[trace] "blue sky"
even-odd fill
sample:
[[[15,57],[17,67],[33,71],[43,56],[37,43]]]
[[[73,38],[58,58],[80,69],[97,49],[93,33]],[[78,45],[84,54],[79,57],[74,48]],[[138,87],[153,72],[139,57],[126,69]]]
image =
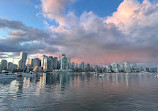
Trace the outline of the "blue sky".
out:
[[[9,19],[13,20],[17,20],[21,21],[27,25],[30,26],[43,29],[45,28],[45,24],[44,26],[43,21],[44,20],[41,14],[40,13],[40,8],[36,8],[36,7],[40,7],[41,3],[40,0],[1,0],[0,5],[0,17]],[[66,9],[69,10],[73,10],[77,16],[79,16],[85,11],[90,12],[88,11],[92,11],[99,16],[104,17],[111,15],[116,10],[118,6],[122,1],[123,0],[77,0],[74,4],[70,4],[70,6]],[[52,24],[56,24],[54,22],[50,21],[47,19],[48,22]]]
[[[43,23],[44,18],[43,17],[41,14],[40,9],[41,1],[39,0],[1,0],[0,5],[0,17],[9,19],[13,20],[17,20],[21,21],[26,25],[42,29],[46,28],[45,27],[45,25]],[[68,10],[74,11],[77,16],[79,16],[84,12],[86,11],[87,12],[91,11],[95,13],[97,15],[101,17],[105,17],[113,15],[111,14],[116,11],[119,5],[123,0],[76,0],[76,2],[69,5],[69,7],[67,7],[67,11]],[[54,21],[50,21],[47,19],[50,22],[48,23],[54,24],[56,25]],[[150,1],[154,2],[157,0],[151,0]],[[142,2],[142,0],[138,0],[141,2]],[[39,8],[36,8],[37,7]]]
[[[40,9],[35,7],[40,7],[41,4],[40,0],[1,0],[0,5],[0,17],[7,18],[13,20],[17,20],[21,21],[27,25],[30,26],[43,29],[45,28],[44,23],[43,25],[43,20],[44,20],[40,13]],[[74,11],[77,16],[79,16],[85,11],[90,12],[88,11],[92,11],[99,16],[102,17],[110,16],[113,12],[117,10],[117,8],[119,5],[123,0],[77,0],[74,4],[70,4],[70,6],[66,9]],[[51,24],[54,24],[54,22],[50,21]],[[49,21],[48,18],[47,20]]]

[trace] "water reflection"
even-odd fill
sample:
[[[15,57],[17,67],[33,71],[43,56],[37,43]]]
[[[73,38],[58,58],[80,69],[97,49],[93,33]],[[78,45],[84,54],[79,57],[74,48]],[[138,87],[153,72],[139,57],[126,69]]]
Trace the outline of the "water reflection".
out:
[[[155,77],[155,75],[147,74],[139,74],[119,73],[121,74],[113,73],[107,73],[104,78],[100,78],[92,73],[83,73],[85,74],[79,73],[58,73],[54,74],[50,73],[44,73],[39,75],[39,77],[35,78],[20,78],[13,80],[0,80],[0,105],[2,110],[39,110],[51,110],[47,107],[58,110],[63,110],[60,106],[65,106],[65,111],[67,111],[78,108],[84,110],[84,108],[88,108],[92,110],[96,109],[98,107],[93,106],[94,103],[98,105],[104,105],[111,108],[110,104],[116,106],[118,105],[112,103],[117,100],[118,99],[122,101],[126,101],[126,104],[130,105],[134,107],[133,105],[129,104],[132,100],[142,99],[142,96],[146,96],[146,94],[150,94],[152,92],[151,98],[158,96],[154,92],[158,91],[157,88],[158,81]],[[78,103],[81,106],[72,106]],[[154,103],[158,101],[158,100],[150,101]],[[143,103],[136,103],[139,104],[145,104]],[[146,99],[143,101],[147,102]]]

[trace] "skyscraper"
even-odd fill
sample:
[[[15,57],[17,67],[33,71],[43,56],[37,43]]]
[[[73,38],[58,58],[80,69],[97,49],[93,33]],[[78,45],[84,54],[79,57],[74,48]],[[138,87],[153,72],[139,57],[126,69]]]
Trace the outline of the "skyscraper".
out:
[[[35,58],[35,60],[34,58],[32,62],[34,63],[32,63],[33,69],[37,66],[39,67],[40,65],[40,60],[37,58]]]
[[[120,65],[116,62],[115,62],[111,64],[112,68],[112,71],[115,72],[119,72],[120,70]]]
[[[128,73],[132,71],[131,70],[129,62],[126,62],[123,64],[123,68],[124,72]]]
[[[41,61],[41,67],[43,67],[43,71],[45,72],[48,71],[48,64],[49,60],[48,62],[48,57],[44,55],[43,54]]]
[[[68,69],[71,69],[71,59],[72,58],[68,57]]]
[[[65,54],[62,54],[61,61],[61,68],[59,69],[63,70],[67,70],[68,68],[68,60]]]
[[[18,64],[18,68],[21,70],[24,70],[26,67],[25,63],[26,64],[27,57],[27,53],[23,52],[20,52],[20,59]]]
[[[54,60],[52,56],[49,56],[48,60],[49,62],[48,67],[49,71],[52,71],[53,69],[53,60]]]
[[[58,59],[57,57],[54,57],[53,62],[53,69],[57,69]]]
[[[7,60],[1,60],[1,70],[6,70],[7,68]]]
[[[14,63],[10,62],[8,64],[8,69],[9,71],[13,71],[13,67],[14,69],[13,65],[13,64]]]
[[[75,63],[73,61],[71,64],[71,69],[74,70],[75,70]]]
[[[81,62],[80,67],[83,72],[85,69],[85,63],[83,62]]]
[[[87,64],[86,67],[86,71],[90,71],[91,67],[90,64]]]

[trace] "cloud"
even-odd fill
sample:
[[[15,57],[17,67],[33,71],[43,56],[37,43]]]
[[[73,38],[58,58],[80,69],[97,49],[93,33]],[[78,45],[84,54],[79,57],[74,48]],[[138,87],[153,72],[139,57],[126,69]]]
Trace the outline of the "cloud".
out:
[[[99,17],[92,12],[85,12],[79,17],[77,19],[74,13],[71,14],[74,16],[73,20],[74,25],[68,25],[72,23],[70,22],[64,25],[69,28],[66,30],[60,26],[56,28],[53,26],[49,27],[56,36],[57,37],[47,41],[50,44],[54,44],[60,47],[60,51],[63,53],[67,53],[73,57],[84,58],[89,62],[98,63],[105,62],[109,63],[115,61],[124,61],[151,62],[155,62],[158,50],[157,46],[158,38],[157,31],[158,33],[158,24],[157,20],[158,16],[158,4],[153,4],[147,0],[145,0],[141,3],[136,0],[124,0],[119,6],[116,12],[113,13],[112,16],[106,17]],[[62,16],[66,19],[67,13]],[[64,7],[62,10],[66,9]],[[59,18],[54,18],[57,19]]]
[[[6,19],[4,19],[0,18],[0,29],[8,29],[12,30],[8,33],[8,37],[3,38],[0,38],[0,51],[3,52],[15,52],[26,51],[30,53],[34,53],[35,52],[44,50],[44,51],[50,48],[50,44],[48,48],[48,46],[45,42],[46,39],[51,38],[51,34],[47,31],[42,30],[35,28],[29,27],[23,24],[22,22],[18,21],[13,21]],[[52,48],[51,52],[52,51],[57,52],[58,50],[57,48],[52,45],[51,44]]]
[[[69,3],[70,4],[72,2],[74,2],[74,0],[41,0],[42,5],[42,9],[43,15],[47,18],[51,19],[52,20],[56,20],[59,24],[59,25],[63,26],[65,25],[67,21],[66,19],[67,15],[66,17],[65,12],[66,14],[65,10]],[[69,13],[68,16],[70,15]]]
[[[28,30],[29,28],[30,27],[26,27],[22,22],[18,21],[11,21],[7,19],[3,18],[0,18],[0,29],[3,28],[1,29],[8,28],[12,29],[16,29],[20,30],[18,29],[23,30]]]
[[[73,58],[77,58],[81,60],[92,63],[105,63],[109,64],[115,61],[122,62],[126,61],[135,62],[158,62],[157,58],[158,54],[158,33],[158,20],[157,22],[158,14],[158,4],[149,2],[148,0],[144,0],[143,2],[139,2],[136,0],[124,0],[119,6],[116,12],[113,13],[112,16],[106,17],[100,17],[93,13],[92,11],[88,12],[83,12],[78,18],[73,11],[68,11],[66,14],[66,9],[69,4],[75,2],[71,0],[41,0],[42,5],[42,9],[43,15],[47,18],[45,22],[50,30],[42,30],[27,26],[19,21],[13,21],[5,19],[0,19],[0,29],[8,28],[12,30],[8,33],[8,37],[0,40],[0,51],[12,51],[16,52],[23,51],[28,51],[33,54],[37,53],[42,54],[46,53],[53,54],[58,54],[65,53],[69,56]],[[48,18],[53,21],[56,20],[60,25],[57,27],[46,22]]]

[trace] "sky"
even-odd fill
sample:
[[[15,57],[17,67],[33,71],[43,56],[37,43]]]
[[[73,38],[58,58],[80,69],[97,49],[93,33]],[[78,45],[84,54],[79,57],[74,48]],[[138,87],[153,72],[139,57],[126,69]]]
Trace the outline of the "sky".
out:
[[[132,63],[158,63],[158,18],[158,0],[1,0],[0,3],[0,58],[9,60],[13,62],[13,57],[17,60],[19,56],[19,52],[24,51],[29,53],[29,57],[33,58],[42,56],[43,54],[48,55],[57,56],[65,53],[74,61],[79,62],[83,61],[94,64],[110,64],[115,61],[121,63],[128,61]]]

